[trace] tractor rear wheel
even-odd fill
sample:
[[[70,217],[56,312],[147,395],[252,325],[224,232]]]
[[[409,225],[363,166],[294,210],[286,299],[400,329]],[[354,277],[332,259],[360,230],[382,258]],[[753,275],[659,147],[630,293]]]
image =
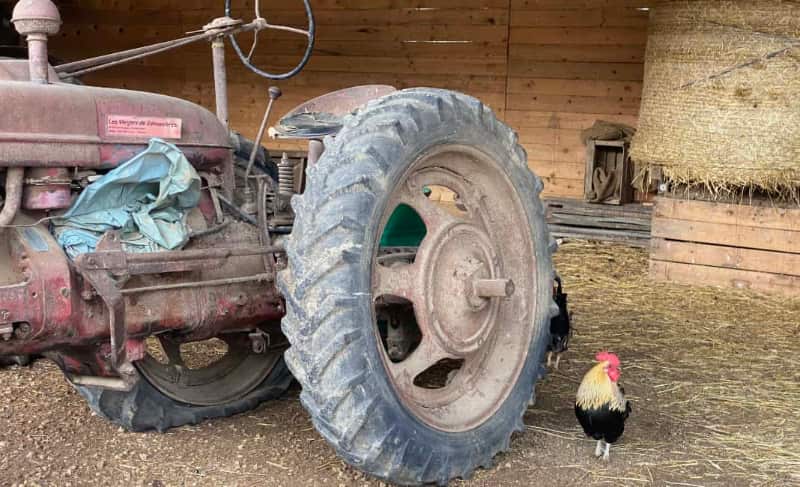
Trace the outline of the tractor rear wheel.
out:
[[[303,388],[301,400],[319,431],[348,463],[375,476],[402,484],[447,483],[451,478],[468,478],[477,467],[490,465],[495,454],[508,448],[512,432],[524,430],[522,418],[540,372],[551,316],[557,311],[551,299],[552,250],[539,196],[543,184],[529,169],[514,132],[496,119],[491,110],[472,97],[443,90],[415,89],[397,92],[375,101],[347,119],[337,139],[326,139],[324,156],[309,170],[305,193],[292,199],[296,221],[287,245],[288,267],[277,279],[288,306],[282,327],[291,345],[284,358]],[[412,209],[426,229],[420,243],[400,249],[387,247],[389,224],[398,209],[406,215]],[[436,202],[447,193],[451,203]]]

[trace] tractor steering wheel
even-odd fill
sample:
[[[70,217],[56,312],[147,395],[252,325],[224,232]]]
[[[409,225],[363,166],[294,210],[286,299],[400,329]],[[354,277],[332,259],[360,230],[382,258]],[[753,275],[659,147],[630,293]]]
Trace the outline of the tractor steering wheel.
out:
[[[308,21],[308,29],[304,30],[286,26],[269,24],[264,21],[267,29],[279,30],[296,33],[307,36],[308,42],[306,49],[301,60],[298,65],[288,72],[277,74],[267,72],[260,69],[251,63],[251,59],[254,53],[258,40],[259,29],[254,31],[254,39],[249,52],[246,56],[233,35],[229,35],[230,41],[235,51],[244,65],[249,69],[260,76],[273,80],[284,80],[292,77],[299,73],[307,64],[313,50],[315,39],[315,22],[309,0],[303,0],[306,14]],[[256,19],[264,20],[260,13],[260,4],[259,0],[255,0],[255,11]],[[231,18],[231,0],[225,0],[225,15]]]

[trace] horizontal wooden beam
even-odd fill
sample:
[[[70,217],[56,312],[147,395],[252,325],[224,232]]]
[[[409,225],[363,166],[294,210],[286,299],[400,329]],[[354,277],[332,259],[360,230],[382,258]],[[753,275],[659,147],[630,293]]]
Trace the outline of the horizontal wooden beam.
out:
[[[672,241],[657,238],[652,239],[651,258],[655,260],[701,265],[713,267],[736,269],[788,275],[800,276],[800,254],[731,247],[692,242]]]
[[[651,236],[666,239],[765,250],[795,253],[800,253],[800,232],[752,227],[725,223],[677,220],[654,217]]]
[[[655,202],[654,217],[661,218],[703,222],[712,222],[723,224],[800,232],[800,209],[793,209],[764,206],[739,205],[733,204],[660,197]]]
[[[772,293],[779,293],[793,297],[800,296],[800,277],[736,269],[730,269],[691,264],[650,260],[650,276],[656,280],[692,285],[727,287]]]

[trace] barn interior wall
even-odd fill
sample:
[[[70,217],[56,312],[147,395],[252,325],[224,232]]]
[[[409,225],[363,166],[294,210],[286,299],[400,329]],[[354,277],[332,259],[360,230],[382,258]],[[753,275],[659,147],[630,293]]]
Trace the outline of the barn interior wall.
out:
[[[285,93],[275,108],[281,114],[305,100],[339,88],[368,83],[386,83],[397,87],[428,86],[459,90],[478,97],[519,132],[532,168],[545,179],[547,195],[574,197],[582,196],[585,151],[578,134],[598,118],[636,124],[641,92],[648,14],[638,8],[644,1],[620,0],[312,0],[318,24],[317,46],[306,71],[292,80],[276,83]],[[66,61],[177,37],[199,28],[222,11],[223,0],[57,0],[64,22],[63,30],[51,43],[52,53]],[[209,44],[202,43],[87,76],[86,83],[158,92],[188,99],[212,109],[214,98]],[[229,50],[228,71],[231,126],[252,137],[263,114],[270,82],[247,71]],[[298,61],[305,41],[294,34],[262,34],[253,62],[274,71],[285,70]],[[300,1],[261,0],[263,14],[272,22],[303,26],[304,18]],[[252,1],[233,1],[236,16],[252,19]],[[271,148],[300,148],[294,144],[269,142]],[[241,35],[240,41],[249,48],[251,36]]]

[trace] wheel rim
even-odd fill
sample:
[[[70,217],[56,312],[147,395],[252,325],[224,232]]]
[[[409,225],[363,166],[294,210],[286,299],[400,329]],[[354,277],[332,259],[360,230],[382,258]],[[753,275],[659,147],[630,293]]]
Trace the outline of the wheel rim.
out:
[[[148,381],[158,390],[174,400],[192,405],[205,406],[225,404],[244,397],[266,379],[281,358],[282,350],[265,350],[260,353],[255,353],[250,338],[245,334],[232,334],[218,337],[228,348],[221,357],[201,367],[193,368],[186,366],[191,357],[186,357],[180,348],[181,343],[167,334],[156,337],[163,353],[160,361],[149,352],[142,360],[136,362],[137,368]]]
[[[383,363],[399,399],[410,412],[429,426],[448,432],[469,431],[485,422],[501,407],[513,389],[526,361],[535,326],[534,318],[536,287],[534,276],[535,260],[529,221],[513,185],[497,162],[485,154],[470,147],[450,145],[440,147],[418,158],[392,192],[382,218],[381,233],[395,208],[404,204],[414,209],[425,224],[427,232],[419,246],[412,263],[388,265],[380,259],[378,245],[372,261],[372,293],[374,300],[374,315],[378,315],[377,307],[399,297],[413,304],[415,318],[421,337],[416,347],[402,360],[392,362],[383,343],[376,320],[375,328]],[[462,363],[442,386],[433,388],[415,383],[421,374],[448,360]],[[451,211],[424,195],[423,188],[444,187],[456,194],[461,211]]]

